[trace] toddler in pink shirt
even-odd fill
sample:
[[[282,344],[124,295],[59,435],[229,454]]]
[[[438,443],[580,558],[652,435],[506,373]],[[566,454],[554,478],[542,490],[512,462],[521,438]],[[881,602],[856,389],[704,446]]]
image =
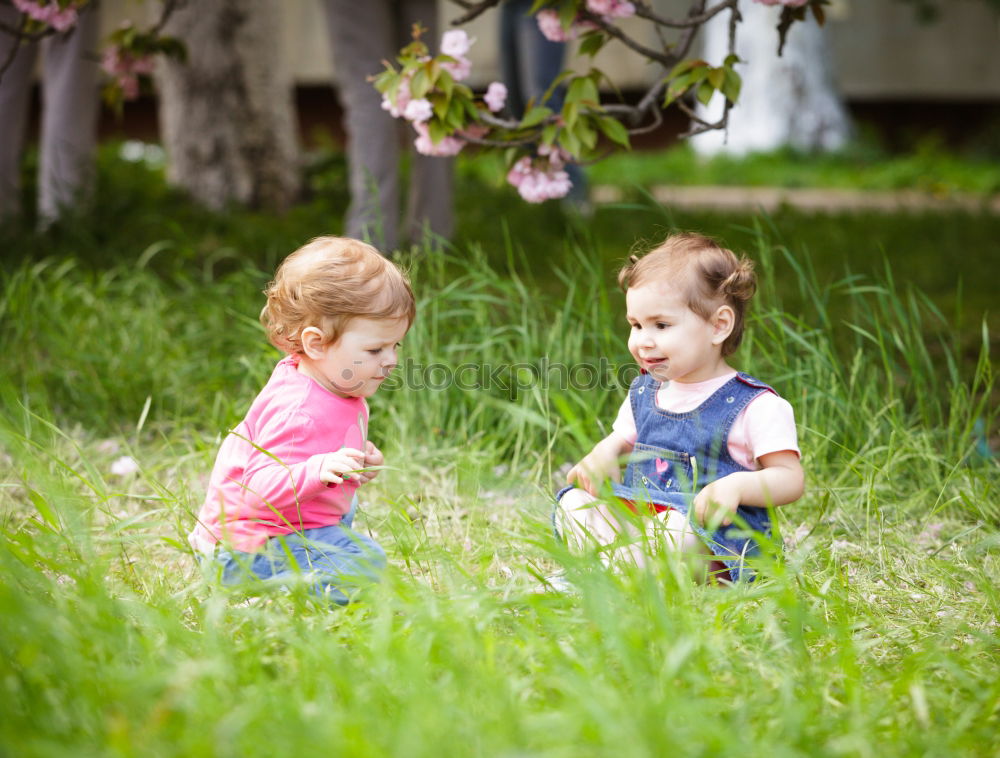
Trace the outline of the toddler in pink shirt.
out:
[[[265,291],[268,300],[260,316],[272,344],[286,352],[240,424],[228,434],[217,455],[205,500],[189,539],[194,548],[214,564],[226,585],[261,579],[284,585],[304,577],[314,591],[340,604],[346,604],[359,587],[376,580],[385,565],[385,553],[371,538],[351,530],[358,488],[375,478],[384,456],[368,438],[368,398],[375,393],[397,364],[399,345],[415,318],[415,301],[405,274],[370,245],[349,238],[319,237],[288,256]]]
[[[610,434],[568,472],[568,486],[559,492],[556,519],[563,532],[577,542],[597,542],[606,560],[625,560],[641,564],[647,556],[642,546],[651,541],[693,558],[689,563],[701,579],[710,567],[718,579],[751,580],[755,574],[745,560],[760,551],[760,537],[770,535],[769,507],[793,502],[803,494],[803,475],[792,407],[765,383],[732,368],[727,360],[742,340],[746,307],[757,286],[751,262],[698,234],[679,234],[670,237],[642,258],[633,256],[618,276],[626,295],[629,350],[641,369],[620,409]],[[602,483],[608,479],[615,498],[600,500]],[[627,456],[628,464],[622,477],[621,460]]]

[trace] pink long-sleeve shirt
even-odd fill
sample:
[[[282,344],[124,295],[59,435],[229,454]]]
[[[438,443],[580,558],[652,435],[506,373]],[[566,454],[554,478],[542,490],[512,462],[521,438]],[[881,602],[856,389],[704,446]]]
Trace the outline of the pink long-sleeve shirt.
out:
[[[348,481],[331,487],[318,478],[323,455],[348,447],[364,451],[368,418],[367,403],[361,398],[338,397],[298,370],[298,356],[287,356],[277,364],[269,380],[253,402],[244,420],[225,438],[218,453],[196,527],[189,536],[190,543],[200,552],[211,552],[219,541],[247,553],[258,549],[272,536],[336,524],[348,511],[358,483]]]

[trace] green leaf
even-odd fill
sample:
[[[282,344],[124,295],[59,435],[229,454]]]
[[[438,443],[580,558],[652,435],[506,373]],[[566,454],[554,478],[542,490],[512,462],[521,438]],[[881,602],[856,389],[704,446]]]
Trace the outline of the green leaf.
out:
[[[594,80],[589,77],[585,77],[581,89],[582,93],[580,98],[581,102],[592,105],[596,107],[600,105],[600,98],[597,86]]]
[[[558,128],[555,124],[549,123],[543,129],[541,139],[543,144],[551,145],[554,141],[557,134]]]
[[[437,78],[437,86],[450,98],[454,90],[455,84],[454,80],[449,71],[441,70]]]
[[[664,100],[664,107],[668,106],[672,102],[685,94],[694,83],[694,74],[689,72],[673,81],[668,85]]]
[[[177,60],[182,63],[187,61],[187,48],[181,41],[173,37],[161,37],[158,41],[158,49],[166,56]]]
[[[458,102],[468,118],[471,120],[475,120],[479,118],[479,112],[474,102],[470,99],[456,99],[452,102]]]
[[[614,142],[628,149],[630,148],[630,143],[628,131],[620,121],[611,117],[603,117],[597,119],[597,124],[601,131],[610,139]]]
[[[732,103],[737,102],[741,89],[742,80],[739,74],[732,69],[727,68],[723,84],[721,90],[724,96]]]
[[[387,63],[387,68],[373,78],[373,86],[379,91],[384,93],[391,88],[394,93],[398,86],[398,73]]]
[[[572,100],[568,96],[562,110],[562,118],[567,128],[572,129],[572,128],[579,117],[579,106],[577,102]]]
[[[578,9],[575,2],[564,2],[558,10],[559,20],[564,30],[569,30],[578,13]]]
[[[725,68],[714,68],[709,71],[707,75],[707,81],[714,89],[718,90],[723,86],[725,75]]]
[[[560,143],[565,150],[575,157],[579,157],[582,150],[582,147],[579,140],[572,132],[565,130],[561,131]]]
[[[530,109],[525,115],[520,124],[520,128],[529,128],[537,125],[552,115],[553,111],[549,108],[542,106],[537,106]]]
[[[442,93],[436,93],[430,98],[435,116],[440,120],[445,120],[451,108],[451,102],[449,98]],[[459,104],[459,109],[462,107]]]
[[[447,135],[447,132],[445,128],[439,121],[433,119],[428,122],[428,133],[433,143],[437,144],[441,139]]]
[[[589,150],[593,150],[597,143],[598,135],[597,131],[590,123],[591,119],[582,118],[577,121],[574,131],[582,144]]]
[[[449,106],[444,122],[447,127],[452,130],[456,130],[462,128],[465,124],[465,119],[462,117],[465,110],[461,102],[452,101]],[[478,112],[471,117],[475,118],[478,117]]]
[[[420,68],[413,77],[410,83],[410,91],[414,99],[424,98],[429,89],[430,85],[427,74],[425,69]]]
[[[707,105],[711,99],[716,90],[710,83],[706,81],[699,86],[697,92],[697,98],[703,105]]]
[[[578,50],[578,54],[592,57],[596,55],[608,40],[607,36],[601,33],[591,32],[584,36],[581,41]]]
[[[562,71],[551,83],[540,99],[539,102],[543,103],[548,102],[557,87],[568,78],[573,76],[574,72],[568,69]]]
[[[704,60],[698,59],[686,59],[676,64],[666,78],[669,80],[677,77],[686,72],[692,70],[697,67],[703,67],[708,65]]]

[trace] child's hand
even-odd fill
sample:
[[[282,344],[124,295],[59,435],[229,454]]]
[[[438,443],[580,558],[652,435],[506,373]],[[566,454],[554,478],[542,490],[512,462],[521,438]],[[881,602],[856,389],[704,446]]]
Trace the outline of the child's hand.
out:
[[[357,471],[365,466],[365,454],[359,450],[351,448],[343,448],[335,452],[326,454],[321,464],[319,477],[321,481],[330,484],[339,484],[346,480],[362,482],[362,473]]]
[[[597,498],[600,484],[606,478],[610,478],[614,481],[621,481],[620,457],[626,449],[631,447],[624,439],[614,433],[597,444],[589,454],[570,470],[567,476],[567,482],[578,486]]]
[[[798,455],[794,450],[769,453],[760,457],[759,461],[761,468],[755,471],[736,472],[712,482],[700,491],[693,501],[695,519],[704,525],[719,523],[725,526],[731,525],[733,516],[740,505],[759,507],[777,506],[793,502],[803,494],[804,476]]]
[[[384,457],[380,450],[370,441],[366,441],[363,464],[365,468],[384,465]],[[380,471],[377,470],[359,472],[357,476],[360,484],[366,484],[375,478]]]
[[[732,523],[733,516],[741,503],[742,492],[737,479],[733,474],[716,480],[703,488],[696,496],[693,502],[696,521],[705,526],[721,524],[726,527]]]

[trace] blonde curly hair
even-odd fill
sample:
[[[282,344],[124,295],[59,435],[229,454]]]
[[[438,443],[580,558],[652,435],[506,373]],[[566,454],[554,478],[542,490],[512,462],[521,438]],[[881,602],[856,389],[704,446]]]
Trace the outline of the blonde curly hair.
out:
[[[409,283],[404,273],[369,244],[350,238],[323,236],[314,239],[291,254],[280,264],[273,279],[264,290],[267,301],[259,316],[271,343],[288,354],[302,354],[301,332],[309,325],[321,329],[327,343],[336,341],[352,318],[387,319],[404,318],[410,326],[415,318],[415,300]]]

